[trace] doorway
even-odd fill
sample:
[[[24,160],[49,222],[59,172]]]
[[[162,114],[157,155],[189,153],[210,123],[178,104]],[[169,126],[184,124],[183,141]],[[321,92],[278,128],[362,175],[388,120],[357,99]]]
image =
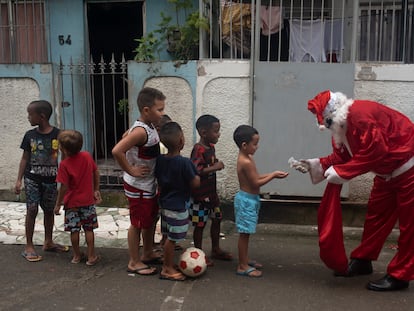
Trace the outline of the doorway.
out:
[[[136,39],[141,38],[143,34],[143,1],[119,1],[95,2],[89,1],[87,5],[87,19],[90,61],[94,63],[90,81],[91,85],[92,119],[95,141],[94,155],[98,162],[112,158],[111,151],[114,145],[118,142],[122,135],[129,126],[128,121],[128,109],[127,61],[134,58],[134,50],[137,45]]]

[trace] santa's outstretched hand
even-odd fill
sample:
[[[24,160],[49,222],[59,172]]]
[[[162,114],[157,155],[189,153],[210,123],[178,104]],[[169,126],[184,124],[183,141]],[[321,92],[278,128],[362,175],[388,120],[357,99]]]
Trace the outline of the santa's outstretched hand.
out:
[[[293,168],[301,172],[302,173],[307,173],[309,170],[309,166],[307,163],[299,161],[292,157],[290,157],[288,161],[289,164],[291,168]]]
[[[308,159],[304,159],[296,160],[292,157],[288,160],[289,166],[303,173],[305,173],[309,172],[312,184],[317,184],[325,179],[324,172],[322,166],[321,166],[319,158]]]

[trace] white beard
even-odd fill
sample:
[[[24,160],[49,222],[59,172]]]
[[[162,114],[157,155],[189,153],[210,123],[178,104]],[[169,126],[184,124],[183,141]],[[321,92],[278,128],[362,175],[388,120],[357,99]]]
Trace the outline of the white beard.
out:
[[[338,99],[335,104],[336,108],[332,114],[325,116],[332,118],[332,123],[329,129],[332,131],[332,136],[336,147],[340,148],[343,144],[347,145],[346,133],[347,129],[347,118],[349,111],[350,106],[354,103],[354,100],[346,98],[343,94],[340,94],[344,96],[338,96]]]

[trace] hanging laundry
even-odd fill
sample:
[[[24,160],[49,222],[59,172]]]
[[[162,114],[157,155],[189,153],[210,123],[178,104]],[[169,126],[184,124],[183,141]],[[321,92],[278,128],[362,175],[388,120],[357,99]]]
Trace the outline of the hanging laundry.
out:
[[[243,54],[248,55],[250,54],[251,37],[251,21],[252,15],[251,4],[226,1],[222,3],[221,9],[222,29],[222,38],[224,43],[231,47],[243,52]]]
[[[335,19],[333,20],[326,20],[325,23],[324,44],[325,48],[325,53],[327,57],[327,62],[341,62],[342,52],[344,48],[343,41],[342,29],[343,21],[342,19]]]
[[[324,31],[325,29],[324,22],[320,20],[297,20],[295,19],[290,21],[290,38],[289,43],[290,61],[295,62],[325,62],[326,60],[324,44]]]
[[[268,6],[262,5],[260,8],[260,25],[262,32],[261,31],[262,34],[267,36],[279,32],[283,26],[283,23],[281,23],[282,19],[281,18],[281,10],[279,6]]]

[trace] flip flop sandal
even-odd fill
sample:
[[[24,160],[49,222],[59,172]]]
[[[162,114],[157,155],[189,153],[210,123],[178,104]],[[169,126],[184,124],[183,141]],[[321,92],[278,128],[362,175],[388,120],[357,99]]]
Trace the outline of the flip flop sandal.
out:
[[[159,279],[163,280],[178,281],[184,281],[186,278],[187,277],[183,274],[179,272],[171,274],[160,274]]]
[[[93,266],[97,264],[101,259],[101,256],[99,255],[97,255],[96,259],[93,261],[87,261],[86,264],[88,266]]]
[[[81,253],[81,255],[79,259],[78,260],[72,259],[71,262],[73,264],[77,264],[86,259],[86,257],[84,253]]]
[[[153,275],[157,273],[157,269],[154,267],[148,266],[146,266],[141,268],[135,269],[129,269],[128,267],[127,271],[128,273],[135,274],[142,276],[148,276]],[[151,270],[151,272],[149,273],[143,273],[141,272],[145,270]]]
[[[29,252],[23,251],[20,255],[28,261],[31,262],[37,262],[42,260],[43,258],[35,252]]]
[[[242,271],[236,271],[236,274],[242,276],[254,278],[258,278],[262,276],[262,274],[258,275],[250,274],[255,271],[260,271],[253,267],[251,267],[246,270]]]
[[[52,247],[51,247],[43,249],[45,252],[50,252],[61,253],[68,252],[70,248],[69,247],[69,246],[62,245],[58,244],[56,244]]]

